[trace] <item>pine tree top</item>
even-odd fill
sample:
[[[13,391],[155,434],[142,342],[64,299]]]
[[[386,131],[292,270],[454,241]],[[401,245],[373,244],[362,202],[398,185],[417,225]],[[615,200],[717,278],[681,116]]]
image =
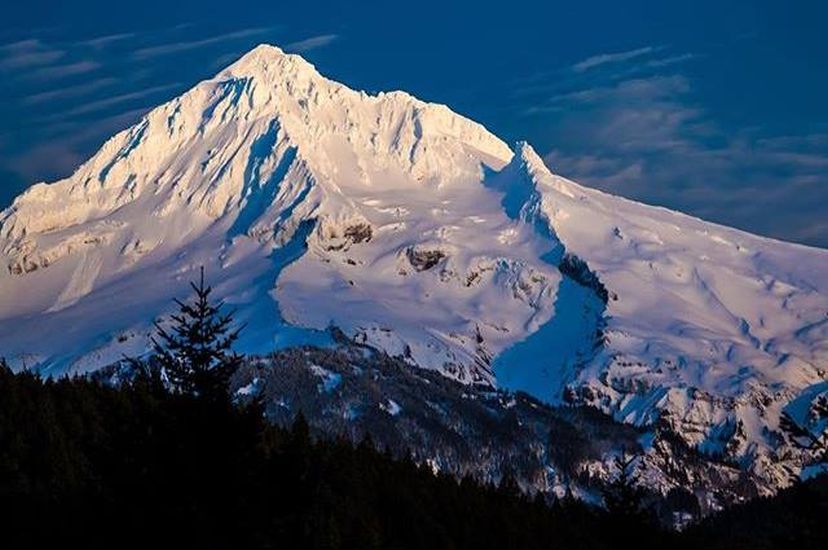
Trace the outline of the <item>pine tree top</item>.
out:
[[[178,307],[178,312],[171,315],[167,323],[155,322],[156,334],[152,339],[155,356],[165,375],[176,390],[182,393],[213,399],[226,397],[230,377],[242,363],[242,357],[233,351],[232,347],[244,326],[234,327],[234,312],[222,313],[224,302],[211,302],[212,287],[205,283],[204,270],[202,266],[198,283],[190,282],[194,295],[190,301],[174,300]]]

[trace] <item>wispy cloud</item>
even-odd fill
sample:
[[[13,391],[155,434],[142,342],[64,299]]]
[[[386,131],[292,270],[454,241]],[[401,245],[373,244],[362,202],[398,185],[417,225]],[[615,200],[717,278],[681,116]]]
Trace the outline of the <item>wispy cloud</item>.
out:
[[[47,135],[51,137],[60,137],[59,142],[65,143],[74,147],[87,142],[93,142],[98,145],[107,138],[134,123],[142,116],[151,110],[152,106],[142,106],[111,114],[96,119],[95,124],[89,124],[82,119],[68,120],[51,124],[47,127]]]
[[[82,60],[65,64],[61,64],[40,68],[32,71],[26,74],[24,78],[43,80],[52,80],[91,72],[96,70],[103,66],[99,62],[87,60]]]
[[[52,48],[46,45],[38,39],[28,39],[5,45],[0,47],[0,70],[20,70],[49,64],[56,61],[65,55],[64,51]]]
[[[571,108],[573,104],[577,104],[589,106],[601,106],[604,101],[625,101],[630,105],[645,103],[652,105],[654,101],[659,101],[689,92],[689,80],[682,75],[673,75],[665,76],[651,75],[649,76],[634,77],[618,81],[610,80],[603,82],[592,83],[595,87],[563,92],[551,95],[528,107],[525,112],[529,114],[535,114],[547,112],[557,112]]]
[[[609,53],[605,53],[592,56],[577,63],[572,67],[575,72],[582,72],[605,65],[627,61],[656,52],[662,47],[646,46],[639,48],[622,52]]]
[[[699,55],[688,53],[649,60],[646,62],[645,66],[649,68],[661,68],[696,59],[700,56]]]
[[[335,34],[325,34],[311,37],[285,45],[285,50],[293,52],[302,53],[326,46],[330,44],[339,38],[339,35]]]
[[[136,50],[133,54],[133,59],[142,60],[164,55],[183,52],[234,40],[265,34],[274,30],[270,27],[263,28],[250,28],[201,39],[175,42],[148,47]]]
[[[119,41],[126,40],[137,36],[136,33],[128,32],[130,33],[119,33],[101,36],[79,42],[83,45],[98,49]]]
[[[525,98],[542,95],[556,95],[563,99],[575,99],[579,96],[588,96],[594,88],[610,86],[623,81],[640,78],[646,78],[655,74],[672,74],[675,66],[697,60],[700,56],[694,53],[670,53],[667,46],[649,46],[615,54],[604,54],[590,57],[573,65],[536,73],[529,76],[513,80],[511,84],[511,95],[519,99],[518,103],[525,104]],[[536,103],[524,109],[528,113],[533,113],[557,110],[552,106],[541,106]]]
[[[171,83],[155,86],[138,91],[121,94],[93,101],[65,111],[43,120],[59,120],[102,111],[121,104],[131,102],[174,90],[181,89],[182,83]]]
[[[26,97],[21,101],[26,105],[36,105],[51,101],[63,100],[86,96],[99,90],[117,83],[118,79],[111,77],[106,77],[73,86],[63,87],[38,93]]]
[[[523,97],[530,102],[524,112],[545,121],[557,145],[544,156],[548,164],[559,173],[596,187],[642,201],[663,205],[751,231],[814,244],[828,245],[826,223],[815,223],[828,209],[828,132],[820,131],[778,136],[761,127],[744,128],[724,126],[701,104],[692,78],[682,71],[682,64],[698,58],[692,53],[669,54],[669,48],[650,47],[589,58],[544,81],[530,83],[533,89]]]

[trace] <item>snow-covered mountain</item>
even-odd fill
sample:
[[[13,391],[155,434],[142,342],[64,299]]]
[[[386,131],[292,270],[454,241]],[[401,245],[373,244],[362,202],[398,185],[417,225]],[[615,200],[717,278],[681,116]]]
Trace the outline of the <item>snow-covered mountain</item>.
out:
[[[425,103],[401,91],[370,96],[324,78],[307,61],[271,46],[259,46],[222,72],[147,114],[139,123],[115,136],[67,180],[30,187],[0,217],[0,352],[14,364],[51,374],[84,373],[145,350],[153,319],[167,312],[202,264],[217,291],[247,324],[239,350],[258,354],[301,343],[327,344],[334,325],[352,338],[462,382],[519,388],[553,404],[568,401],[590,403],[630,423],[667,425],[694,447],[741,462],[776,488],[814,458],[777,427],[783,410],[802,427],[816,432],[826,425],[811,412],[828,394],[828,251],[770,240],[588,189],[551,173],[527,143],[514,150],[481,126],[440,105]]]

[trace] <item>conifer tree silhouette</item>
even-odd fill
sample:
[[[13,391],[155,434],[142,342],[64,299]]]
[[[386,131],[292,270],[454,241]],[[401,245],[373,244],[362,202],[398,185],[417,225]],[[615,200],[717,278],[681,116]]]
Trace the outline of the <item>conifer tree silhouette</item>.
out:
[[[627,454],[626,450],[622,446],[621,455],[614,458],[614,466],[617,472],[615,477],[605,488],[603,492],[605,505],[608,511],[615,516],[628,519],[644,519],[645,513],[642,504],[644,494],[642,489],[638,486],[638,476],[635,471],[636,456]]]
[[[156,360],[175,390],[181,393],[213,400],[228,399],[228,385],[230,378],[241,364],[242,357],[233,351],[232,347],[244,326],[234,327],[233,311],[222,315],[223,302],[212,303],[210,297],[213,288],[205,283],[203,266],[198,284],[190,282],[195,295],[191,301],[185,302],[175,299],[179,312],[170,316],[169,328],[165,328],[160,322],[155,323],[157,334],[152,339]]]

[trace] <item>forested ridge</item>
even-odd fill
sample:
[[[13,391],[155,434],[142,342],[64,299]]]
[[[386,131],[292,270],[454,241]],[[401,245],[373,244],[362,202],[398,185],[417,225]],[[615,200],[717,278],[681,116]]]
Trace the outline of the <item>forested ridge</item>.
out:
[[[608,512],[568,499],[548,503],[522,494],[508,478],[497,487],[437,474],[409,460],[395,460],[366,441],[356,446],[343,439],[313,439],[301,415],[290,429],[268,425],[258,404],[241,408],[224,401],[171,393],[157,379],[142,376],[117,388],[84,378],[43,380],[28,372],[15,374],[5,366],[0,371],[0,485],[3,547],[12,548],[77,543],[90,547],[166,545],[219,548],[609,548],[628,542],[642,548],[672,544],[676,547],[765,548],[781,547],[818,548],[828,541],[824,519],[828,510],[828,483],[824,477],[783,492],[773,499],[757,500],[710,519],[680,535],[660,530],[642,513],[621,509]]]

